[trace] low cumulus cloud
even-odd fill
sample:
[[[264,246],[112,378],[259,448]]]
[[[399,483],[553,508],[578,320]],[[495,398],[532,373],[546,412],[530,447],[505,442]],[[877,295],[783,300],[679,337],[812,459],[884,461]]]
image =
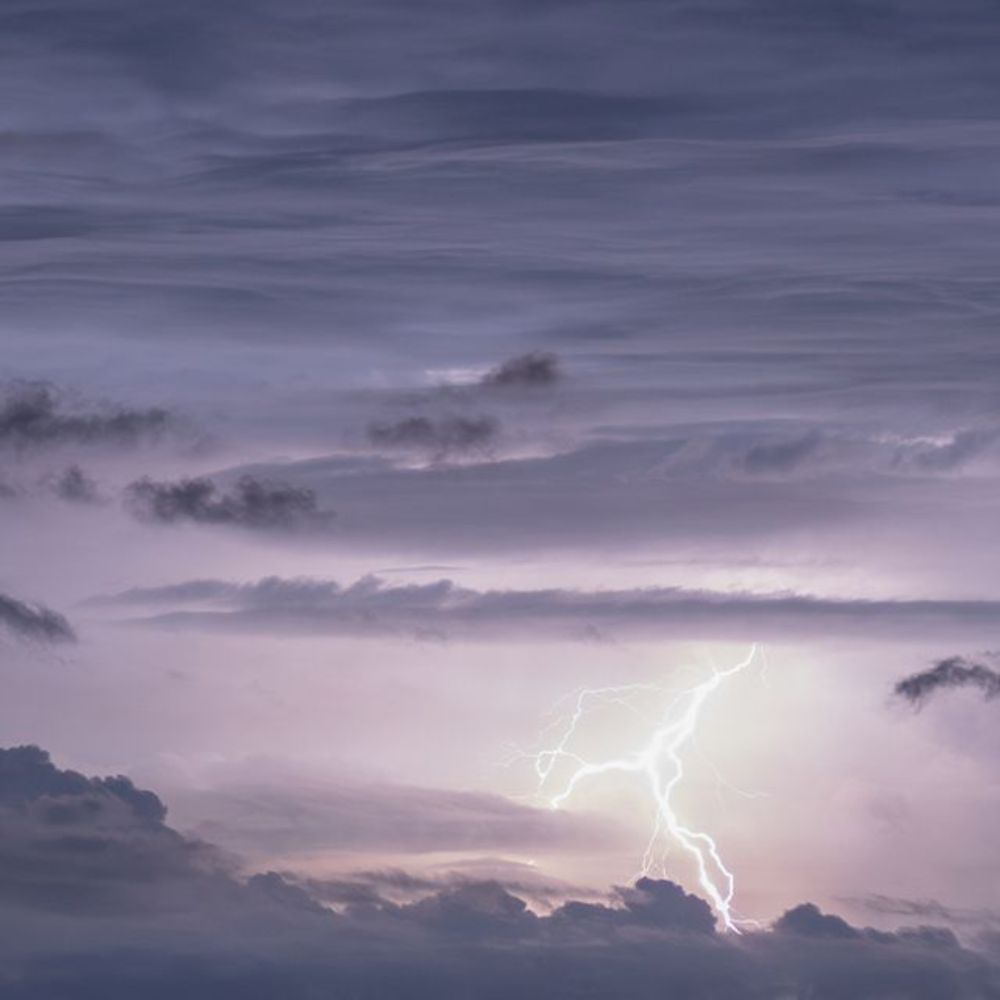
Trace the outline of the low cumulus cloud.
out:
[[[84,405],[49,382],[9,382],[0,389],[0,442],[20,450],[70,445],[131,445],[143,440],[157,440],[175,425],[175,418],[168,410],[158,407],[142,409],[110,405]]]
[[[485,374],[480,381],[481,386],[493,388],[543,388],[553,385],[560,380],[562,374],[557,355],[545,352],[530,352],[506,360]]]
[[[76,640],[74,630],[64,616],[42,605],[29,603],[0,592],[0,627],[16,637],[47,642],[68,642]]]
[[[670,881],[645,878],[613,892],[605,903],[568,899],[549,912],[536,912],[500,882],[488,880],[436,887],[410,902],[392,903],[376,889],[328,907],[322,885],[290,873],[242,874],[235,859],[170,827],[161,799],[122,776],[93,778],[58,768],[38,746],[0,750],[0,947],[6,995],[19,1000],[89,997],[116,1000],[152,995],[207,1000],[349,996],[367,1000],[428,1000],[449,995],[504,1000],[512,996],[652,1000],[722,996],[736,1000],[807,996],[823,1000],[955,1000],[1000,998],[1000,970],[988,957],[961,946],[949,930],[923,926],[890,933],[855,927],[807,902],[788,911],[770,928],[722,936],[707,902]]]
[[[1000,672],[981,663],[972,661],[960,656],[955,656],[940,661],[927,670],[909,675],[898,682],[894,689],[896,696],[908,702],[918,709],[922,707],[940,692],[965,688],[977,689],[986,701],[1000,697]]]
[[[435,461],[442,461],[452,456],[469,454],[488,455],[500,434],[500,422],[491,416],[477,416],[448,415],[440,417],[414,416],[391,422],[373,423],[368,426],[366,434],[369,443],[381,449],[423,454]]]
[[[258,479],[248,474],[238,479],[229,492],[223,491],[209,478],[184,479],[174,482],[160,482],[145,478],[132,483],[126,490],[126,504],[136,518],[149,522],[171,524],[186,522],[237,526],[254,529],[286,529],[327,524],[333,516],[332,512],[319,510],[314,491],[285,483]]]
[[[249,583],[202,579],[159,587],[139,588],[93,599],[89,603],[166,609],[136,621],[174,627],[365,636],[399,636],[426,639],[471,638],[592,639],[596,636],[646,638],[724,636],[736,639],[761,638],[785,639],[837,634],[847,629],[856,634],[887,638],[920,633],[965,632],[992,628],[1000,611],[999,602],[968,600],[882,600],[825,598],[789,593],[764,594],[655,587],[614,590],[475,590],[445,579],[421,584],[396,584],[368,575],[347,586],[331,580],[270,577]]]

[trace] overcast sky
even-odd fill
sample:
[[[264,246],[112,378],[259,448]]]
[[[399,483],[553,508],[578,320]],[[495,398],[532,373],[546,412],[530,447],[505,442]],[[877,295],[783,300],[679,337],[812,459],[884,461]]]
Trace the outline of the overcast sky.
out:
[[[38,746],[0,756],[0,916],[13,998],[129,997],[508,996],[642,996],[823,997],[1000,997],[1000,683],[998,310],[1000,14],[989,0],[426,0],[176,0],[3,0],[0,4],[0,295],[0,747]],[[760,923],[742,938],[728,932],[686,849],[665,835],[636,890],[657,810],[640,776],[615,771],[586,778],[556,810],[548,801],[578,765],[636,754],[694,688],[741,661],[758,652],[705,701],[673,802],[687,828],[711,834],[735,881],[734,912]],[[532,756],[558,742],[583,688],[629,689],[592,701],[543,789]]]

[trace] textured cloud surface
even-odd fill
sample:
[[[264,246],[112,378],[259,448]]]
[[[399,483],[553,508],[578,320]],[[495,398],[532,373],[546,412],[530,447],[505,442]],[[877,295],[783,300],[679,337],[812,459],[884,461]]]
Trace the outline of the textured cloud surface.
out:
[[[927,927],[891,934],[860,929],[807,903],[790,910],[768,931],[753,932],[741,940],[719,937],[709,905],[670,882],[642,878],[607,904],[566,900],[546,915],[539,915],[496,882],[469,882],[431,891],[410,904],[393,904],[376,893],[336,911],[327,908],[292,876],[272,872],[247,876],[209,845],[178,834],[166,822],[166,809],[156,795],[136,788],[126,777],[90,778],[56,768],[37,746],[0,750],[0,919],[5,986],[12,997],[133,996],[138,992],[199,998],[338,995],[426,999],[442,995],[571,997],[584,988],[595,998],[724,995],[740,1000],[775,995],[776,989],[835,1000],[851,997],[986,998],[1000,995],[1000,967],[960,946],[949,932]]]
[[[336,0],[43,0],[0,3],[0,226],[0,733],[97,773],[127,772],[171,801],[172,813],[125,781],[68,776],[30,748],[2,758],[0,993],[18,1000],[208,997],[684,997],[980,1000],[998,993],[989,940],[1000,873],[994,654],[1000,647],[1000,420],[998,319],[1000,10],[992,0]],[[583,689],[673,692],[741,657],[757,641],[761,656],[705,704],[676,795],[686,822],[713,834],[736,879],[735,906],[771,927],[736,940],[711,930],[689,853],[677,850],[634,885],[653,816],[640,783],[606,772],[554,811],[538,801],[530,753],[553,737]],[[660,716],[660,700],[639,695],[596,706],[572,741],[580,761],[636,752]],[[869,905],[877,900],[944,900],[938,910]],[[959,933],[898,930],[898,919],[946,924]]]

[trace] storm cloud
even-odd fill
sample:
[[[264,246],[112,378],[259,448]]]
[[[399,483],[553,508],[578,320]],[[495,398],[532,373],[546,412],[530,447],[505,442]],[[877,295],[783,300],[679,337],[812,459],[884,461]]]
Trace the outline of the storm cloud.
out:
[[[932,698],[940,692],[965,688],[977,689],[987,701],[1000,696],[1000,671],[958,655],[940,661],[932,667],[904,678],[895,685],[894,691],[896,696],[909,702],[916,708],[921,708]]]
[[[856,928],[808,903],[791,909],[769,930],[754,930],[739,939],[718,934],[708,904],[670,881],[645,878],[611,893],[606,904],[567,899],[548,913],[538,913],[496,881],[467,882],[430,890],[411,903],[394,904],[375,892],[343,902],[340,912],[326,908],[310,893],[324,887],[290,873],[241,874],[231,860],[207,844],[175,832],[167,823],[167,809],[154,793],[136,788],[127,777],[91,778],[55,767],[44,750],[27,745],[0,751],[0,927],[6,991],[18,1000],[100,996],[109,1000],[152,993],[196,998],[343,995],[421,1000],[444,995],[569,998],[585,991],[598,998],[725,995],[736,1000],[757,1000],[787,992],[830,1000],[909,998],[913,1000],[986,1000],[1000,996],[999,970],[988,958],[963,948],[945,929],[925,928],[888,933]]]

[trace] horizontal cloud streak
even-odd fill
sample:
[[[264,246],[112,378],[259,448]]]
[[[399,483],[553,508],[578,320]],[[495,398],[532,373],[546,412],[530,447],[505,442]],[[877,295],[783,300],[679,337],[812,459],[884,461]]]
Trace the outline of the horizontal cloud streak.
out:
[[[444,579],[428,584],[396,585],[371,576],[345,587],[331,580],[267,578],[248,584],[206,580],[127,591],[114,596],[94,599],[89,603],[128,606],[184,606],[132,621],[168,627],[368,636],[400,635],[427,638],[598,638],[602,636],[641,638],[683,637],[786,638],[852,633],[888,638],[931,633],[995,633],[1000,626],[1000,602],[988,600],[891,600],[823,598],[806,595],[733,593],[653,587],[624,590],[586,591],[561,589],[478,591]]]

